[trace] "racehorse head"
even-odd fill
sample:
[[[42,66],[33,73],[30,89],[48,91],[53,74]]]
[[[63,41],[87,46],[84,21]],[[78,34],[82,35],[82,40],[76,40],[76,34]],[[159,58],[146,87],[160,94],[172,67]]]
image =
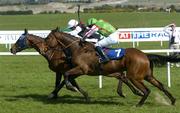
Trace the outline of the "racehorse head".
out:
[[[16,42],[12,47],[11,50],[10,48],[11,53],[16,54],[16,53],[26,49],[29,48],[34,48],[39,52],[41,53],[39,54],[43,54],[44,52],[47,48],[47,46],[43,38],[41,38],[41,37],[30,34],[29,35],[27,29],[25,29],[24,32],[19,38]]]
[[[57,41],[56,37],[61,37],[60,34],[61,33],[56,33],[60,31],[59,30],[58,26],[56,29],[51,30],[51,31],[45,40],[47,42],[48,46],[50,46],[52,48],[56,47],[58,45],[58,41]]]

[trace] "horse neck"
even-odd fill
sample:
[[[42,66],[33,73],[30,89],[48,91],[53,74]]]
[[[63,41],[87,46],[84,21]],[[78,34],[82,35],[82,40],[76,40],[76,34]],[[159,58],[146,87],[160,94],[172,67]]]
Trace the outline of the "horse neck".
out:
[[[45,39],[41,37],[33,35],[29,35],[29,39],[30,39],[32,44],[32,48],[33,48],[38,52],[48,61],[49,65],[51,65],[52,61],[52,56],[53,58],[54,51],[57,51],[55,50],[59,48],[55,47],[57,48],[48,48],[45,52],[45,50],[42,45],[44,43],[46,44]],[[40,44],[41,42],[42,44]]]
[[[75,50],[80,48],[78,41],[78,37],[77,39],[74,37],[68,34],[63,33],[61,36],[62,36],[59,41],[64,44],[65,45],[63,45],[65,49],[68,48],[70,48],[72,52]]]
[[[29,40],[31,41],[32,45],[31,44],[32,48],[34,48],[37,52],[41,53],[42,51],[39,50],[44,50],[41,44],[39,43],[45,43],[43,38],[41,38],[41,37],[30,34],[29,35]]]

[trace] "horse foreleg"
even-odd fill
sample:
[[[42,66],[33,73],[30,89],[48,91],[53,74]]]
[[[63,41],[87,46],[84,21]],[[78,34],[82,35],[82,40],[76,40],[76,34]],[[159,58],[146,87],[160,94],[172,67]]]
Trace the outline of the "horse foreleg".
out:
[[[120,77],[123,73],[116,72],[118,73],[113,73],[106,76],[110,77],[114,77],[118,79],[119,80],[117,90],[118,95],[122,97],[125,97],[122,91],[122,85],[123,83],[121,79],[120,78]]]
[[[118,95],[124,98],[125,97],[122,91],[122,85],[123,83],[121,79],[119,79],[117,90]]]
[[[75,80],[74,76],[73,78],[71,77],[70,81],[74,87],[75,86],[78,90],[78,92],[84,96],[87,103],[88,102],[90,101],[90,99],[87,92],[86,92],[82,89],[81,89]],[[76,75],[76,77],[77,77],[77,76]]]
[[[48,98],[52,99],[53,98],[57,98],[57,94],[59,91],[64,85],[63,83],[60,84],[62,76],[62,73],[58,72],[56,72],[56,77],[55,84],[55,88],[52,92],[48,97]]]
[[[64,76],[65,78],[65,82],[67,89],[74,90],[74,91],[78,91],[78,89],[71,84],[69,80],[70,75],[71,76],[82,75],[83,73],[83,72],[80,67],[76,67],[69,70],[70,71],[65,72]]]

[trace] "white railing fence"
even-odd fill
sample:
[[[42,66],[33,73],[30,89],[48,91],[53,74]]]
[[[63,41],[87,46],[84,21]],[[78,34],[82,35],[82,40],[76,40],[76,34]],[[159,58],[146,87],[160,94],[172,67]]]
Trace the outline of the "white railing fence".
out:
[[[139,42],[158,41],[159,41],[162,47],[163,43],[161,42],[165,41],[169,41],[169,34],[163,31],[163,27],[154,27],[152,28],[121,28],[116,31],[117,32],[119,33],[119,42],[131,42],[133,44],[133,48],[134,47],[139,45]],[[9,31],[0,31],[0,44],[5,44],[9,49],[11,46],[11,44],[15,43],[21,34],[25,33],[24,32],[23,30],[13,30]],[[48,30],[30,30],[28,31],[31,35],[32,34],[46,38],[45,37],[52,31]],[[179,32],[180,34],[180,27],[176,27],[178,33]]]
[[[9,31],[0,31],[0,44],[4,44],[6,48],[10,49],[11,48],[11,44],[13,44],[17,41],[21,34],[25,33],[24,32],[23,30],[13,30]],[[45,38],[50,32],[50,30],[29,30],[28,33],[32,34]]]

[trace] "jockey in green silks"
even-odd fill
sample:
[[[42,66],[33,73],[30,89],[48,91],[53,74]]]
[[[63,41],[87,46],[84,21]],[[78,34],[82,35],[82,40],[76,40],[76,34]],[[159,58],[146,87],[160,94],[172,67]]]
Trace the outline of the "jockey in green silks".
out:
[[[64,32],[79,38],[82,39],[82,38],[87,31],[88,27],[83,24],[82,22],[78,22],[78,21],[74,19],[70,19],[72,20],[69,20],[66,28],[64,29],[59,30],[63,32]],[[95,33],[89,38],[85,40],[89,42],[96,43],[98,41],[102,38],[104,38],[104,37],[97,33]]]
[[[109,59],[106,54],[102,51],[101,47],[105,47],[109,46],[113,44],[117,44],[118,42],[119,34],[120,33],[116,32],[116,28],[114,27],[109,23],[103,20],[102,19],[98,20],[94,18],[90,18],[87,23],[87,26],[90,28],[88,32],[86,32],[86,35],[85,33],[84,38],[86,38],[90,37],[93,33],[97,32],[105,37],[106,38],[104,38],[96,43],[95,46],[95,48],[96,50],[103,59],[102,63],[103,62],[108,62],[109,60]]]
[[[65,32],[74,36],[77,37],[81,38],[82,36],[81,35],[84,31],[86,28],[87,27],[83,24],[74,19],[72,19],[68,21],[67,28],[66,28],[60,31]]]

